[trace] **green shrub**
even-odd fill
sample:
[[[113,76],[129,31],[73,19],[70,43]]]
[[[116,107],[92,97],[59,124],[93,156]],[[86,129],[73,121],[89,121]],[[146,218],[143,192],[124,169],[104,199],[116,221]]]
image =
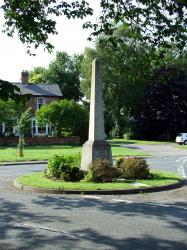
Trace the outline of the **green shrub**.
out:
[[[117,159],[116,164],[117,167],[120,173],[120,177],[122,178],[129,179],[146,179],[150,177],[151,176],[148,165],[145,159],[140,158],[136,157],[129,157],[125,158],[121,158]]]
[[[111,162],[105,159],[98,159],[94,161],[90,167],[84,179],[85,182],[94,182],[98,183],[99,182],[111,182],[114,178],[118,177],[118,169],[113,166]]]
[[[65,181],[78,181],[84,177],[83,170],[82,172],[79,168],[80,164],[80,155],[71,155],[63,156],[65,155],[59,156],[60,155],[55,155],[49,160],[48,167],[48,174],[50,177],[54,177],[58,179],[61,179]]]

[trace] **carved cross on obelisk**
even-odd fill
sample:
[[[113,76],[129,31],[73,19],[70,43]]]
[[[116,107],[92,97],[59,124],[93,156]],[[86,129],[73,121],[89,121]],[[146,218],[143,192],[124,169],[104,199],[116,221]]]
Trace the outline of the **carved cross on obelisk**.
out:
[[[87,142],[83,145],[83,149],[81,163],[81,169],[86,171],[94,160],[99,159],[107,159],[111,161],[112,163],[112,157],[110,144],[109,143],[105,141],[104,119],[103,102],[103,97],[102,84],[100,70],[100,63],[98,59],[95,59],[92,63],[92,69],[91,92],[90,107],[89,130],[89,138]]]

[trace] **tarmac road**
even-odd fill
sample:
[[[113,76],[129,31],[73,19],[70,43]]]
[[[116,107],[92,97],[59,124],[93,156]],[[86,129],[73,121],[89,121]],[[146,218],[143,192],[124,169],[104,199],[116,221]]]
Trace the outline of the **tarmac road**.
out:
[[[105,196],[63,195],[38,194],[14,189],[12,181],[16,176],[44,169],[46,165],[25,165],[21,166],[0,166],[0,249],[107,249],[164,249],[169,250],[173,249],[180,250],[187,249],[187,186],[182,188],[165,192],[147,194],[129,195]],[[152,168],[157,168],[165,170],[177,171],[182,164],[186,175],[186,155],[174,153],[170,155],[157,155],[151,158],[147,158]]]

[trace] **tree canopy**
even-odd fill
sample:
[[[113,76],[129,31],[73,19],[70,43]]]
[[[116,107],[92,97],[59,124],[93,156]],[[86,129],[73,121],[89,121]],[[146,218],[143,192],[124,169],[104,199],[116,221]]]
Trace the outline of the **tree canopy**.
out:
[[[20,99],[20,93],[19,95],[20,90],[17,86],[13,85],[7,81],[1,80],[0,78],[0,98],[5,101],[6,101],[10,98],[16,101],[19,101]]]
[[[57,102],[53,102],[49,104],[43,105],[40,110],[38,110],[36,115],[38,123],[43,124],[47,123],[51,124],[53,128],[58,136],[63,136],[67,133],[69,133],[73,135],[80,136],[84,140],[86,136],[87,138],[88,124],[88,114],[86,110],[82,108],[79,104],[72,100],[67,100],[65,99]]]
[[[96,49],[88,48],[85,50],[83,63],[82,64],[82,76],[81,87],[84,94],[89,98],[91,81],[91,63],[94,58],[97,57],[102,61],[101,68],[102,66],[102,78],[104,91],[105,115],[106,123],[108,131],[111,127],[115,127],[116,135],[120,133],[123,134],[125,125],[129,121],[129,117],[133,117],[141,110],[144,94],[144,90],[149,81],[153,60],[156,57],[153,50],[143,42],[143,44],[139,42],[139,36],[136,37],[135,31],[130,30],[125,26],[121,26],[115,34],[117,38],[124,40],[124,43],[118,42],[115,52],[105,37],[101,37],[102,41],[96,44]]]
[[[45,83],[46,79],[45,77],[46,73],[46,69],[43,67],[39,66],[37,67],[36,67],[32,70],[29,72],[29,83]]]
[[[141,34],[142,39],[148,41],[150,44],[167,46],[172,41],[181,49],[186,46],[187,30],[187,7],[186,0],[158,0],[154,1],[146,0],[109,0],[100,0],[100,5],[101,11],[96,24],[89,21],[82,26],[85,28],[92,28],[92,35],[94,36],[105,35],[116,47],[114,32],[123,23],[130,27],[136,27],[137,32]],[[27,51],[32,54],[32,45],[36,48],[42,44],[49,51],[53,50],[53,45],[48,41],[49,35],[58,33],[56,29],[56,16],[62,15],[68,18],[83,18],[90,15],[93,15],[93,10],[89,5],[87,1],[83,0],[57,1],[59,0],[24,0],[20,1],[14,0],[4,0],[0,6],[0,8],[4,14],[5,22],[2,30],[9,36],[13,36],[17,30],[19,38],[27,47]],[[0,97],[5,98],[9,97],[14,98],[18,97],[16,91],[18,91],[15,86],[11,87],[7,82],[0,80]]]
[[[57,51],[55,60],[49,63],[49,65],[47,68],[39,67],[34,68],[29,74],[29,81],[32,83],[44,83],[48,84],[55,83],[59,84],[59,86],[62,92],[63,96],[63,98],[70,100],[71,99],[75,99],[73,100],[78,101],[80,100],[82,96],[82,92],[80,90],[80,73],[81,63],[83,59],[83,55],[77,55],[71,56],[69,55],[65,52],[58,52]]]
[[[186,0],[158,0],[154,1],[146,0],[109,0],[100,0],[100,5],[101,11],[96,23],[88,22],[84,24],[84,28],[91,27],[93,30],[92,35],[97,36],[101,34],[109,35],[109,40],[120,23],[125,23],[129,26],[136,26],[143,38],[147,40],[154,45],[159,44],[166,44],[171,41],[177,43],[181,48],[185,46],[187,22],[187,7]],[[29,51],[32,44],[37,48],[37,47],[42,44],[50,51],[53,47],[49,41],[48,43],[48,36],[51,34],[57,34],[55,16],[65,15],[68,18],[83,18],[89,15],[93,15],[93,10],[85,0],[58,1],[52,0],[25,0],[21,1],[13,0],[4,0],[1,8],[4,12],[5,22],[4,27],[4,31],[11,37],[17,29],[20,40],[28,45],[28,49]]]
[[[73,1],[37,0],[25,0],[21,1],[13,0],[4,0],[1,8],[4,12],[5,22],[4,27],[4,31],[10,36],[14,35],[15,30],[17,30],[20,40],[24,43],[28,45],[28,52],[30,51],[31,45],[34,45],[36,49],[40,45],[44,45],[50,52],[53,47],[48,41],[48,36],[51,34],[57,34],[56,26],[56,22],[54,16],[58,16],[63,15],[69,18],[82,18],[93,13],[92,9],[88,6],[87,2],[83,0],[79,1]]]
[[[8,133],[9,129],[9,127],[12,127],[16,125],[18,120],[20,119],[21,115],[25,112],[26,108],[25,106],[25,102],[16,102],[11,99],[4,101],[0,99],[0,122],[1,126],[3,124],[5,125],[5,129],[4,134],[2,134],[2,130],[1,132],[1,136]]]
[[[147,88],[145,94],[144,106],[139,118],[137,122],[138,131],[140,136],[145,138],[154,139],[159,139],[159,137],[166,136],[170,139],[173,139],[178,133],[186,130],[187,124],[187,72],[182,67],[175,65],[167,67],[162,67],[155,71],[151,80],[150,84]]]
[[[91,81],[91,63],[93,59],[97,57],[102,61],[101,65],[102,78],[104,91],[105,123],[107,135],[110,130],[112,136],[122,136],[125,134],[132,134],[137,132],[136,121],[142,111],[144,102],[147,97],[145,95],[145,90],[151,83],[152,75],[155,71],[160,75],[159,67],[166,67],[164,68],[172,67],[177,69],[172,72],[175,75],[179,74],[178,70],[182,68],[186,71],[186,67],[187,59],[185,51],[181,52],[174,43],[171,44],[170,48],[158,47],[160,48],[153,48],[149,43],[142,41],[141,35],[137,31],[136,29],[131,29],[126,25],[122,25],[115,31],[116,41],[116,47],[115,51],[104,35],[100,37],[100,42],[98,41],[95,48],[86,48],[82,65],[82,69],[81,88],[84,94],[89,98]],[[169,75],[164,74],[165,78],[169,80]],[[123,39],[123,43],[119,41]],[[176,85],[180,88],[180,84]]]

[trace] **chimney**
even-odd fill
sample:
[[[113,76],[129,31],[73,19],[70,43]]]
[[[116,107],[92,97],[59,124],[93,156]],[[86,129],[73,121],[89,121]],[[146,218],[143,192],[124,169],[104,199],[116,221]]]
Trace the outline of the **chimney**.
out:
[[[29,72],[27,71],[22,71],[21,74],[21,83],[24,85],[28,85]]]

